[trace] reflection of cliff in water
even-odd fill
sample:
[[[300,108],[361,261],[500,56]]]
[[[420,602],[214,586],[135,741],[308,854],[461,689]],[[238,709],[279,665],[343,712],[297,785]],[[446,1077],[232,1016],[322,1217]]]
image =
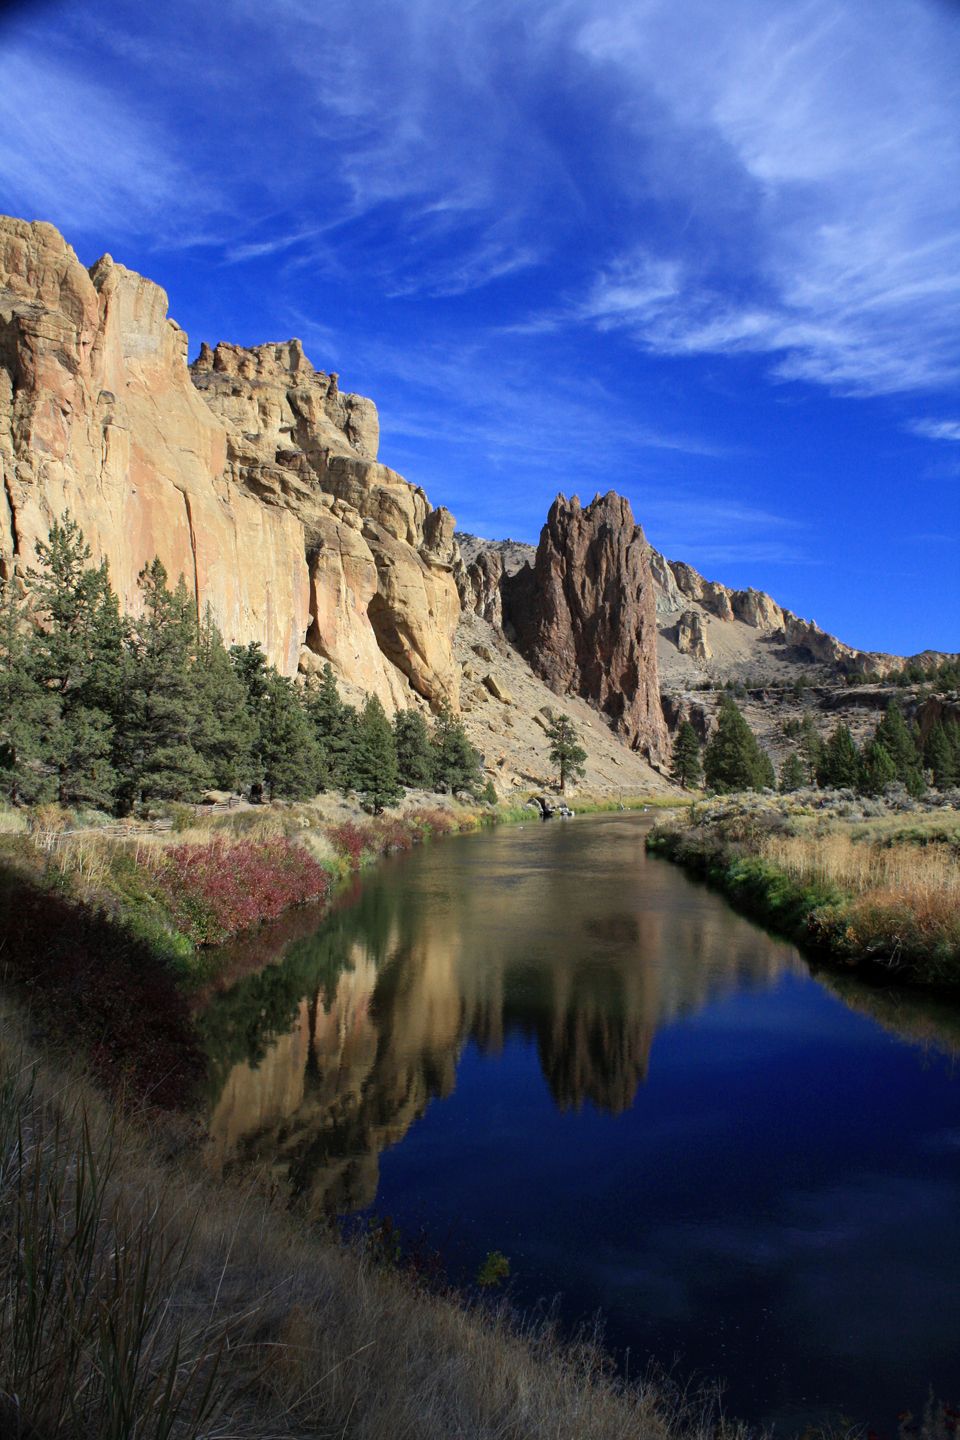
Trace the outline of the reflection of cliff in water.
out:
[[[451,1093],[461,1049],[470,1039],[487,1051],[497,1051],[512,1032],[535,1041],[545,1078],[560,1109],[591,1104],[613,1113],[628,1109],[647,1072],[655,1030],[728,989],[773,982],[793,962],[794,952],[747,926],[712,897],[707,907],[630,909],[630,897],[599,895],[590,884],[556,893],[550,868],[524,875],[485,873],[485,884],[405,886],[401,866],[371,880],[355,907],[334,916],[316,935],[293,943],[282,962],[243,980],[209,1006],[200,1019],[212,1067],[211,1145],[216,1168],[256,1162],[297,1193],[312,1212],[365,1208],[376,1199],[379,1152],[400,1140],[433,1098]]]

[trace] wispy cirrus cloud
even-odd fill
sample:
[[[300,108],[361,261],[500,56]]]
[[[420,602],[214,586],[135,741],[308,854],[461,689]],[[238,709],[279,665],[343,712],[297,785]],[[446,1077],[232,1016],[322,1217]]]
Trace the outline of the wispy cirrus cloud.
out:
[[[936,441],[960,442],[960,420],[941,420],[930,418],[920,418],[909,422],[907,428],[914,434],[923,438]]]
[[[579,45],[601,73],[617,77],[627,93],[658,100],[659,112],[640,106],[638,123],[657,155],[657,199],[689,202],[688,225],[626,249],[599,270],[591,291],[574,312],[602,326],[620,325],[650,350],[673,355],[757,353],[770,355],[777,377],[819,383],[844,394],[874,394],[948,386],[960,378],[960,89],[960,17],[948,9],[912,0],[882,0],[868,10],[830,0],[774,8],[760,0],[736,0],[721,9],[703,0],[679,7],[653,0],[639,7],[598,6],[580,32]],[[707,154],[724,156],[724,164],[701,164]]]
[[[188,223],[200,204],[200,192],[189,166],[180,163],[172,134],[161,124],[144,116],[102,84],[64,59],[35,53],[27,46],[9,45],[4,48],[0,92],[0,183],[5,207],[28,218],[48,219],[56,215],[61,225],[88,232],[109,227],[120,235],[141,228],[173,229],[178,223]],[[216,204],[215,193],[208,188],[203,204]]]

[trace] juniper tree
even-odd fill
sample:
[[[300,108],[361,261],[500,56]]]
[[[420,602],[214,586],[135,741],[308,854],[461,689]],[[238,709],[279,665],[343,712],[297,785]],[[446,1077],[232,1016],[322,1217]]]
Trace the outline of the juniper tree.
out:
[[[27,571],[36,626],[30,647],[30,663],[34,676],[56,700],[60,722],[50,736],[50,761],[57,773],[57,797],[62,804],[81,802],[108,807],[113,802],[116,780],[112,758],[115,716],[121,703],[124,627],[105,564],[91,565],[91,551],[78,525],[66,514],[50,528],[48,540],[35,544],[39,568]]]
[[[792,751],[784,760],[781,766],[779,782],[780,793],[793,793],[803,788],[808,783],[805,767],[800,757],[796,751]]]
[[[956,722],[946,725],[939,721],[930,730],[925,749],[925,756],[927,764],[932,773],[934,783],[939,790],[948,789],[960,783],[960,726]]]
[[[270,798],[306,799],[316,794],[320,785],[323,756],[300,693],[295,684],[271,667],[264,670],[265,693],[259,709],[259,732],[256,749],[263,784]]]
[[[431,788],[434,780],[434,755],[429,728],[425,718],[418,709],[397,711],[393,724],[394,736],[397,754],[398,776],[401,784],[411,788]]]
[[[732,698],[725,694],[720,699],[717,727],[706,748],[704,755],[704,773],[708,787],[719,793],[741,790],[756,790],[774,786],[775,780],[772,764],[759,745],[745,718]]]
[[[481,784],[481,760],[478,753],[469,741],[462,724],[445,702],[437,714],[432,739],[434,755],[434,785],[437,790],[453,792],[460,790],[476,791]]]
[[[680,725],[674,745],[671,766],[671,777],[685,789],[698,787],[702,778],[701,746],[697,732],[689,721],[685,720]]]
[[[377,814],[387,805],[394,803],[401,793],[397,767],[397,749],[393,730],[377,696],[369,696],[359,716],[353,771],[353,785],[364,801]]]
[[[856,788],[860,775],[860,754],[848,726],[839,721],[823,746],[818,767],[817,778],[819,784],[828,788]]]
[[[322,752],[324,773],[327,782],[341,789],[353,788],[358,717],[355,709],[344,702],[339,694],[332,668],[328,662],[324,667],[320,680],[308,690],[306,698],[307,713]]]
[[[222,790],[238,791],[247,789],[253,781],[254,751],[260,730],[249,701],[248,688],[226,649],[208,606],[198,634],[194,678],[197,727],[194,742],[215,787]]]
[[[925,788],[920,755],[916,736],[907,725],[901,708],[897,700],[891,700],[882,719],[878,724],[874,733],[874,739],[884,747],[894,764],[897,779],[914,795],[922,794]]]
[[[144,611],[134,625],[125,665],[125,695],[126,713],[118,740],[122,803],[126,806],[154,799],[193,799],[211,782],[210,770],[196,744],[202,728],[195,662],[200,639],[194,606],[182,576],[173,592],[168,587],[166,569],[157,557],[138,576]]]
[[[550,761],[558,768],[558,788],[562,794],[565,790],[567,781],[581,778],[584,773],[587,754],[580,743],[579,736],[571,720],[563,714],[558,714],[549,725],[546,732],[550,744],[549,755]]]
[[[866,742],[859,759],[858,789],[864,794],[872,796],[882,795],[887,786],[897,781],[897,771],[895,763],[883,743],[874,737]]]
[[[824,743],[820,736],[810,713],[805,711],[800,724],[798,742],[798,753],[805,772],[805,780],[807,784],[816,784],[819,768],[821,763]]]

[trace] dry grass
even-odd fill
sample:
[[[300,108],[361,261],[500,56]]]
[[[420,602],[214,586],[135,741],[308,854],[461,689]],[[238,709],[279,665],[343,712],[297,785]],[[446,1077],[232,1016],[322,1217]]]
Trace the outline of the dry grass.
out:
[[[819,835],[806,834],[770,837],[761,843],[760,854],[803,882],[826,882],[857,896],[873,893],[895,893],[916,906],[960,907],[960,858],[945,845],[885,844],[857,839],[850,833],[834,831]]]
[[[113,1121],[81,1076],[59,1077],[28,1060],[8,1014],[0,1023],[2,1143],[0,1197],[5,1223],[0,1243],[0,1431],[55,1440],[79,1434],[151,1440],[199,1436],[332,1436],[362,1440],[463,1440],[626,1440],[717,1439],[717,1418],[701,1401],[669,1400],[652,1383],[626,1385],[614,1377],[595,1343],[560,1346],[548,1326],[515,1327],[501,1314],[472,1311],[455,1298],[427,1292],[402,1275],[378,1267],[361,1253],[297,1230],[292,1220],[254,1195],[227,1191],[159,1156],[133,1124]]]

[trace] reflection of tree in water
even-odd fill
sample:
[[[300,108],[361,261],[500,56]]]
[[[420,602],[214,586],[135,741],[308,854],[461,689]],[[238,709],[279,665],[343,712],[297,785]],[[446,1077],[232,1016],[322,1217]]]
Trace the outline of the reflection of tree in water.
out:
[[[401,1139],[433,1098],[451,1094],[461,1051],[467,1039],[495,1052],[513,1031],[535,1041],[545,1079],[559,1108],[577,1108],[586,1101],[613,1114],[628,1110],[647,1071],[652,1040],[658,1026],[702,1006],[713,994],[748,983],[770,983],[792,962],[792,951],[762,935],[710,897],[707,910],[633,909],[620,897],[568,892],[553,929],[547,923],[557,881],[547,870],[485,891],[476,885],[406,886],[402,869],[371,879],[354,907],[334,916],[314,935],[291,945],[282,963],[244,979],[209,1007],[199,1020],[210,1059],[212,1162],[220,1167],[253,1163],[267,1167],[313,1213],[361,1208],[375,1202],[379,1153]]]

